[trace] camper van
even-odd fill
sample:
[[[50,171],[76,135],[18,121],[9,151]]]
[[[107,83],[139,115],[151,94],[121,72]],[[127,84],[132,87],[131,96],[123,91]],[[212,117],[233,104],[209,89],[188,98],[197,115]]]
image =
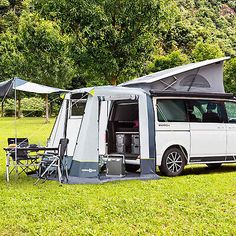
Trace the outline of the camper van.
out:
[[[213,94],[191,93],[159,92],[151,91],[153,106],[155,117],[155,138],[156,164],[164,175],[171,176],[176,176],[181,174],[186,164],[205,164],[210,168],[216,168],[220,167],[222,163],[227,163],[236,162],[236,147],[235,143],[236,137],[236,101],[231,94]],[[108,123],[107,136],[108,153],[121,153],[125,155],[126,161],[126,169],[134,171],[140,169],[140,151],[139,130],[138,105],[136,101],[117,101],[112,104],[111,112]]]
[[[217,168],[223,163],[229,163],[236,162],[236,147],[235,143],[236,137],[236,101],[232,94],[224,93],[223,78],[223,63],[227,58],[220,58],[186,65],[147,75],[124,83],[118,86],[105,86],[73,90],[66,95],[56,122],[49,139],[48,146],[56,146],[61,138],[65,137],[69,139],[67,155],[70,160],[68,167],[70,176],[82,178],[99,178],[102,174],[102,170],[110,156],[122,157],[127,172],[135,172],[139,169],[140,176],[155,176],[157,166],[164,175],[171,176],[180,175],[187,164],[205,164],[210,168]]]

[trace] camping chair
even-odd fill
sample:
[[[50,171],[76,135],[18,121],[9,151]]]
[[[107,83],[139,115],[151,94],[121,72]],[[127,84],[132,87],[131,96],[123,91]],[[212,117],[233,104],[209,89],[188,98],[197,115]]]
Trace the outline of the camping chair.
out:
[[[54,173],[56,173],[58,176],[58,180],[61,184],[63,175],[65,174],[67,182],[68,180],[68,172],[66,160],[64,160],[64,157],[66,153],[68,144],[70,139],[64,138],[60,140],[58,148],[58,153],[46,153],[44,154],[40,163],[39,168],[38,179],[35,184],[37,184],[38,183],[40,179],[44,179],[45,181]]]
[[[7,152],[6,171],[7,182],[8,180],[9,182],[9,177],[11,173],[15,170],[17,175],[21,175],[19,174],[24,173],[28,174],[30,172],[35,172],[37,169],[39,164],[37,162],[38,157],[36,156],[29,156],[29,152],[28,152],[27,148],[29,144],[28,138],[8,138],[8,145],[9,147],[13,146],[11,150]],[[26,148],[26,150],[20,150],[16,148]],[[20,167],[20,171],[19,173],[19,169]]]

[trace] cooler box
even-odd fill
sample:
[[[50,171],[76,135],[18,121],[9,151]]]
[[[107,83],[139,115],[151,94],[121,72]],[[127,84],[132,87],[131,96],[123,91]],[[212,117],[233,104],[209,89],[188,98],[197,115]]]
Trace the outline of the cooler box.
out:
[[[111,177],[124,177],[125,175],[125,166],[124,155],[121,155],[115,154],[113,155],[108,155],[107,159],[106,168],[106,176]]]

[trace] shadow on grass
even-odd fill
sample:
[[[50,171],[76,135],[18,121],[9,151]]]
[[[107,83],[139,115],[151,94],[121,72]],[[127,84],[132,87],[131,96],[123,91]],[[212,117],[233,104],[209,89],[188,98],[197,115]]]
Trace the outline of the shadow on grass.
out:
[[[200,175],[217,174],[221,174],[233,172],[236,172],[236,164],[231,164],[227,165],[226,163],[224,166],[224,164],[220,167],[216,169],[212,170],[208,168],[204,163],[203,165],[199,165],[195,166],[194,165],[188,166],[186,167],[181,175],[181,176],[194,175]],[[161,174],[157,168],[157,174],[164,177],[165,176]]]
[[[199,175],[216,174],[222,174],[232,172],[236,172],[236,165],[222,165],[222,166],[218,168],[213,170],[209,169],[206,165],[203,165],[199,166],[192,166],[185,169],[182,175]]]

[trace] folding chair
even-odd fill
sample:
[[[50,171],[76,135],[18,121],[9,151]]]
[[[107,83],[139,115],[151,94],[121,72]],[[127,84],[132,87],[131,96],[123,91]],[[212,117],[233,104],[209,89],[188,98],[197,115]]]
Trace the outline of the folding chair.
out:
[[[48,153],[44,154],[40,163],[39,168],[39,176],[36,182],[35,181],[35,185],[41,180],[39,179],[44,179],[45,181],[54,173],[58,175],[58,180],[61,184],[62,182],[62,178],[65,173],[66,179],[68,182],[68,174],[67,163],[65,159],[64,161],[64,157],[66,153],[68,144],[70,139],[64,138],[60,140],[58,148],[58,153]]]
[[[8,145],[9,147],[14,144],[16,145],[11,149],[13,150],[8,151],[7,155],[6,168],[6,173],[7,181],[9,181],[10,175],[15,169],[17,175],[20,175],[21,173],[25,173],[27,174],[32,171],[35,172],[37,169],[39,164],[37,162],[38,157],[36,156],[29,156],[29,152],[27,150],[28,145],[29,147],[29,143],[28,138],[8,138]],[[26,150],[20,150],[16,148],[24,148],[25,146]],[[20,171],[19,173],[19,169],[20,167]]]

